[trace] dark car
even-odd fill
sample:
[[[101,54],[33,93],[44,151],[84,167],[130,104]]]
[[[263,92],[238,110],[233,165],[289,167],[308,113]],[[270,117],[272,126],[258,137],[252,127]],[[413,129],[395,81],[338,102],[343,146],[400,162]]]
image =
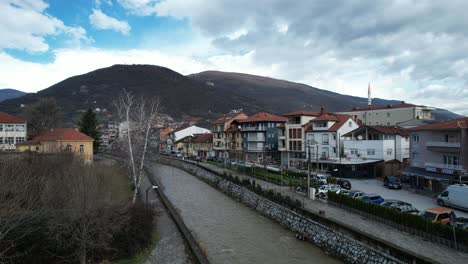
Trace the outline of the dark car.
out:
[[[403,205],[411,205],[411,204],[398,200],[385,200],[384,202],[379,205],[386,207],[391,207]]]
[[[384,186],[390,189],[401,189],[401,183],[400,179],[392,176],[388,177],[385,177],[384,182]]]
[[[342,179],[338,179],[337,182],[338,185],[340,185],[340,187],[345,189],[350,190],[351,188],[351,182],[348,180]]]
[[[369,203],[380,204],[384,202],[384,200],[381,196],[374,194],[367,194],[363,196],[362,195],[361,200],[365,203]]]

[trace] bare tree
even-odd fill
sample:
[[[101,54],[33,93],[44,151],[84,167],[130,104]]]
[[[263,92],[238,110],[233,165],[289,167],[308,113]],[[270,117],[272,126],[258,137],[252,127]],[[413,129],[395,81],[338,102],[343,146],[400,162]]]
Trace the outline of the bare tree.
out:
[[[28,126],[33,132],[38,133],[42,131],[57,127],[61,125],[63,121],[63,113],[58,105],[56,100],[53,98],[46,97],[48,98],[41,98],[36,102],[26,108],[25,116],[28,121]]]
[[[140,190],[140,186],[142,174],[149,143],[149,138],[151,130],[155,125],[159,112],[160,100],[157,98],[153,98],[149,99],[141,97],[136,97],[129,92],[123,90],[123,91],[114,102],[119,120],[123,126],[125,132],[122,138],[122,148],[126,153],[128,157],[134,186],[133,202],[134,204]]]

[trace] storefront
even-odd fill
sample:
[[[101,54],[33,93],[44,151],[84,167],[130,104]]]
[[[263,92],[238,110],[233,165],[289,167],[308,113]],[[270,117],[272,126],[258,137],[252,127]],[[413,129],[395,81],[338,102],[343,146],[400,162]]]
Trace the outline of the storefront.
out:
[[[444,191],[447,186],[461,182],[460,181],[461,176],[428,171],[425,168],[409,167],[400,171],[404,176],[404,180],[406,180],[415,191],[426,194],[430,194],[434,195]]]

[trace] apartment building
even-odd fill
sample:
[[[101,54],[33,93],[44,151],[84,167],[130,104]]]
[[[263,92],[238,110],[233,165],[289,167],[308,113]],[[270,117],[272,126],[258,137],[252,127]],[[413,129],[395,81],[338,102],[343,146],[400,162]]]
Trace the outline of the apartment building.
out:
[[[193,125],[186,125],[175,129],[167,134],[166,147],[166,153],[170,153],[173,152],[178,151],[178,149],[175,143],[183,138],[196,134],[212,133],[211,132],[211,131],[207,129]]]
[[[333,169],[335,164],[341,163],[341,157],[342,141],[341,136],[359,127],[358,123],[349,115],[323,112],[323,108],[319,116],[307,123],[304,127],[306,135],[305,140],[306,158],[310,157],[313,162],[314,160],[314,166],[318,166],[319,170],[323,170],[325,171]]]
[[[365,125],[343,135],[343,164],[349,165],[343,167],[347,174],[354,174],[357,176],[362,173],[366,173],[368,177],[374,175],[379,176],[390,176],[397,175],[402,168],[406,167],[409,157],[409,150],[410,146],[409,139],[409,133],[398,126],[383,126],[377,125],[373,126]],[[354,165],[354,169],[346,170],[346,167]],[[354,173],[352,171],[359,171]]]
[[[374,125],[393,126],[405,122],[412,120],[433,120],[432,111],[436,108],[425,106],[419,106],[402,102],[399,104],[392,104],[377,106],[371,106],[360,108],[354,108],[348,111],[340,112],[342,114],[346,114],[352,116],[355,120],[359,119],[366,125]]]
[[[283,116],[287,118],[287,122],[278,127],[278,149],[281,153],[281,164],[285,167],[302,169],[306,168],[306,151],[304,142],[305,136],[304,125],[321,114],[317,112],[297,111],[284,114]]]
[[[278,150],[278,127],[287,122],[287,118],[263,112],[259,112],[245,119],[238,120],[241,125],[242,143],[242,147],[245,161],[264,163],[280,162],[280,153]]]
[[[0,151],[12,151],[16,150],[16,144],[20,143],[25,141],[27,137],[27,124],[26,120],[21,119],[3,112],[0,112]]]
[[[218,119],[212,122],[213,144],[213,148],[216,154],[216,157],[223,158],[229,158],[229,151],[232,147],[233,139],[228,137],[228,135],[232,137],[232,133],[226,133],[226,129],[227,130],[231,128],[231,123],[235,120],[239,120],[246,119],[248,116],[242,112],[234,110],[229,113],[224,115]]]
[[[224,131],[226,143],[225,144],[229,159],[240,160],[244,159],[243,158],[242,139],[241,127],[240,122],[234,119],[231,123],[229,128]]]
[[[400,172],[409,178],[411,184],[416,190],[436,193],[442,191],[447,186],[454,183],[464,182],[468,183],[468,117],[457,119],[416,127],[409,129],[410,135],[410,167],[404,169]]]

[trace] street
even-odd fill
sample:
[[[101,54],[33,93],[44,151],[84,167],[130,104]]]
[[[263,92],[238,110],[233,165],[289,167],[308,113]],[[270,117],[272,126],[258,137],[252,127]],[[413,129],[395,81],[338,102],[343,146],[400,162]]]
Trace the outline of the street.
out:
[[[414,193],[407,190],[400,190],[388,189],[383,186],[383,182],[378,179],[349,179],[352,185],[352,190],[359,190],[371,194],[376,194],[380,195],[385,199],[395,199],[407,202],[412,204],[416,208],[421,211],[426,209],[435,207],[439,207],[436,202],[430,197],[419,194]],[[455,211],[456,215],[459,217],[468,217],[468,213],[450,208]]]

